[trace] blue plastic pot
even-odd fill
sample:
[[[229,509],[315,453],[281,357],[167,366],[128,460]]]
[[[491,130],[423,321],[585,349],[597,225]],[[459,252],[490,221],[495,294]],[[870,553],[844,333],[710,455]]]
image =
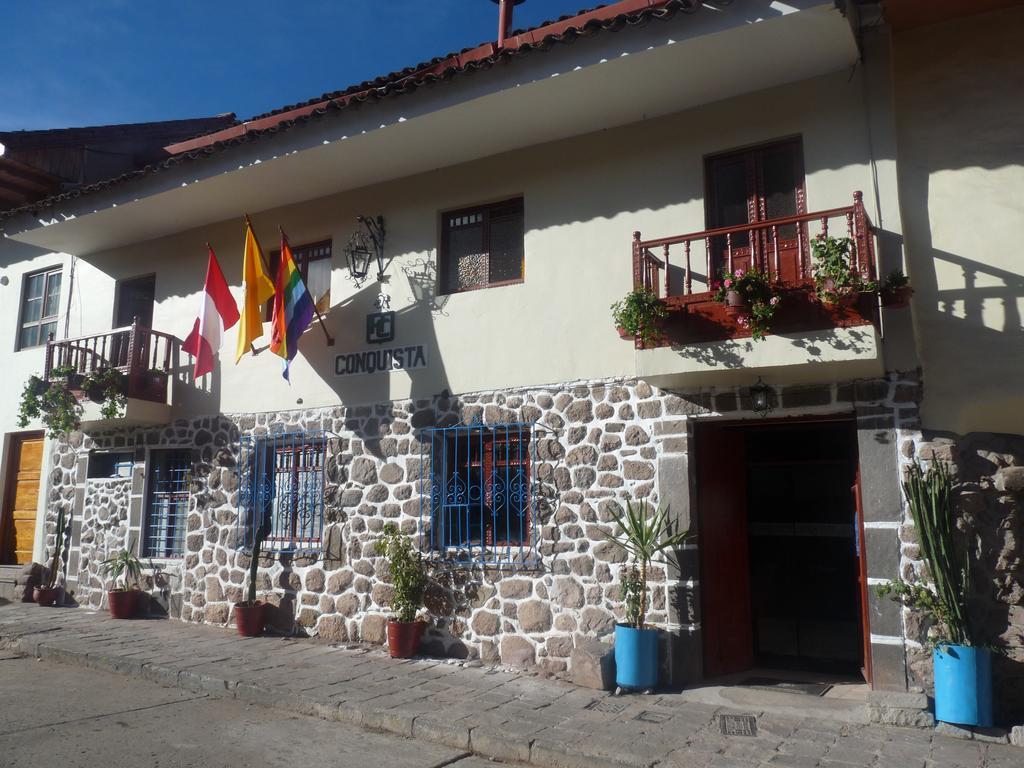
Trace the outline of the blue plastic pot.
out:
[[[992,690],[991,651],[987,649],[957,645],[938,645],[933,652],[935,687],[935,715],[937,720],[960,725],[993,727],[992,707]]]
[[[615,637],[614,654],[616,666],[616,683],[620,688],[645,690],[655,688],[658,682],[659,662],[658,631],[654,629],[637,629],[618,623],[615,628]]]

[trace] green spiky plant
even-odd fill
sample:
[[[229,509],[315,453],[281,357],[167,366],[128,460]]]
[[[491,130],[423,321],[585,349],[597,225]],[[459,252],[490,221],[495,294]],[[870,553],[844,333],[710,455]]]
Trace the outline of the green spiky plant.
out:
[[[130,589],[129,582],[138,588],[142,573],[142,565],[133,552],[133,543],[129,541],[128,547],[102,561],[100,565],[100,571],[103,575],[111,577],[112,583],[111,591],[126,591]],[[122,586],[118,587],[118,579],[121,579]]]
[[[265,515],[262,523],[259,528],[255,531],[249,567],[249,573],[247,597],[246,606],[252,606],[256,604],[257,580],[259,561],[262,551],[262,547],[264,542],[270,533],[271,524],[269,515]]]
[[[634,570],[627,573],[627,581],[622,584],[626,603],[628,624],[637,630],[645,627],[648,603],[648,573],[650,567],[664,551],[680,546],[689,536],[689,531],[674,531],[674,523],[669,519],[667,507],[661,507],[649,514],[650,505],[645,499],[635,503],[627,501],[624,513],[611,508],[617,529],[614,533],[604,532],[606,538],[620,547],[633,559]]]
[[[922,556],[930,574],[932,584],[910,583],[900,579],[878,586],[875,592],[881,597],[889,597],[930,615],[936,623],[941,642],[970,646],[975,644],[968,617],[968,603],[971,586],[970,555],[957,530],[953,506],[953,479],[949,468],[942,461],[933,461],[927,471],[916,461],[908,469],[902,485],[918,535]]]
[[[56,525],[54,549],[51,558],[47,580],[44,587],[51,590],[55,587],[60,571],[66,528],[65,510],[62,508],[59,512]]]
[[[427,577],[422,564],[420,553],[415,551],[409,538],[401,533],[395,523],[388,523],[383,528],[381,537],[375,544],[376,553],[385,558],[394,590],[390,603],[397,621],[407,623],[415,620],[417,611],[423,606],[423,598],[427,585]]]

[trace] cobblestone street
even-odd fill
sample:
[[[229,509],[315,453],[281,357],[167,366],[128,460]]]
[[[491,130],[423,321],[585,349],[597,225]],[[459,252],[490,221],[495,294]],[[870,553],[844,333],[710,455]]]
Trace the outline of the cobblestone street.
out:
[[[104,614],[78,609],[41,609],[31,604],[0,607],[0,642],[9,652],[0,673],[6,690],[13,657],[22,654],[74,667],[110,672],[183,691],[235,700],[222,705],[258,704],[275,710],[247,709],[246,720],[278,722],[281,712],[333,721],[339,743],[347,743],[355,726],[424,741],[423,750],[450,747],[452,759],[464,753],[557,768],[580,766],[745,766],[943,768],[959,766],[1015,767],[1024,764],[1024,751],[1015,746],[954,738],[923,729],[892,728],[816,717],[801,717],[748,707],[742,710],[692,703],[673,693],[615,698],[602,693],[513,671],[427,659],[404,661],[389,659],[380,648],[334,647],[308,640],[276,638],[239,639],[233,631],[170,621],[112,621]],[[756,715],[756,735],[723,735],[721,715]],[[78,670],[47,664],[70,679]],[[805,706],[807,697],[794,695]]]

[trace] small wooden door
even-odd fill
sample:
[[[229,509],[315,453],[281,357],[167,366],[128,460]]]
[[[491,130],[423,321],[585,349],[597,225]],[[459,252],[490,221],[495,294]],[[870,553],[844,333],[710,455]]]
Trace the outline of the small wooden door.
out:
[[[705,678],[748,670],[754,663],[747,521],[744,435],[741,429],[707,427],[697,431],[699,547],[701,566],[701,604]]]
[[[729,227],[746,224],[756,224],[806,213],[802,145],[799,139],[794,139],[712,157],[706,161],[707,196],[706,220],[709,228]],[[716,275],[728,266],[731,251],[733,269],[748,269],[752,262],[765,268],[775,277],[776,249],[781,280],[790,283],[801,282],[798,253],[798,237],[805,237],[804,231],[794,223],[772,229],[744,230],[729,235],[712,238],[711,246]]]
[[[141,326],[148,328],[152,328],[153,312],[155,297],[155,275],[150,275],[142,277],[121,281],[117,284],[117,307],[114,320],[114,328],[130,326],[136,318]]]
[[[43,437],[39,434],[11,436],[7,484],[2,515],[0,519],[0,552],[2,564],[23,564],[32,562],[43,451]]]

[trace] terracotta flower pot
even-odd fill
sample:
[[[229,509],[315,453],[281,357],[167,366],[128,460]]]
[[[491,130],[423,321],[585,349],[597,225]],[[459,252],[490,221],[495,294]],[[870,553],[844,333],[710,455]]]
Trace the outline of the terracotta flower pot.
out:
[[[630,334],[626,329],[621,327],[617,327],[616,329],[621,339],[632,340],[634,339],[634,335]]]
[[[259,601],[252,604],[244,603],[237,603],[233,606],[236,625],[239,635],[243,637],[259,637],[265,629],[267,604]]]
[[[112,590],[107,592],[108,602],[108,606],[111,617],[115,619],[131,619],[135,614],[138,603],[139,591],[134,589],[128,590]]]
[[[750,309],[746,301],[740,293],[735,290],[729,290],[726,292],[725,309],[726,313],[729,317],[736,318],[743,316],[749,315]]]
[[[882,306],[889,308],[906,308],[909,304],[910,298],[913,293],[913,289],[908,285],[904,285],[894,289],[882,289],[881,294]]]
[[[41,587],[35,587],[33,591],[33,598],[38,605],[43,606],[60,606],[63,602],[63,587],[55,587],[51,588]]]
[[[389,620],[387,624],[387,634],[390,657],[395,658],[410,658],[416,655],[419,649],[424,623],[420,621],[404,622]]]

